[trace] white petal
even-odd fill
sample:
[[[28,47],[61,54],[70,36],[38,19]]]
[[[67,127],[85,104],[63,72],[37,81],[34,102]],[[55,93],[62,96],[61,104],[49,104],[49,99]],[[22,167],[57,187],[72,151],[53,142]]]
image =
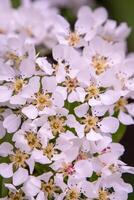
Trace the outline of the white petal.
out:
[[[120,92],[118,92],[113,90],[109,90],[104,93],[100,95],[101,100],[104,105],[110,105],[114,103],[119,100],[120,96]]]
[[[26,99],[22,97],[19,95],[15,95],[10,98],[10,103],[13,104],[20,105],[24,105],[26,103]]]
[[[103,120],[97,125],[100,125],[100,128],[103,133],[114,133],[118,130],[119,126],[119,120],[117,118],[113,117],[107,117],[103,118]]]
[[[55,92],[52,97],[54,105],[59,107],[63,107],[64,105],[64,100],[61,94],[57,92]]]
[[[42,79],[42,83],[43,91],[45,91],[51,93],[55,91],[56,89],[57,83],[56,82],[56,78],[54,77],[45,77]]]
[[[22,109],[22,113],[26,115],[29,119],[35,119],[38,115],[38,111],[36,107],[32,105],[28,105],[30,106],[25,107]]]
[[[90,131],[86,136],[86,138],[90,141],[97,141],[102,139],[103,137],[99,134],[101,133],[96,133],[92,128]]]
[[[4,178],[8,178],[12,177],[13,173],[13,169],[12,164],[9,164],[3,163],[1,164],[0,165],[0,175],[4,177]]]
[[[14,78],[15,74],[15,73],[12,67],[10,67],[10,66],[0,62],[0,81],[4,81],[2,80],[7,81],[8,81],[13,78]]]
[[[9,155],[10,153],[11,155],[11,152],[13,148],[13,147],[10,143],[6,142],[3,142],[0,146],[0,156],[5,157]]]
[[[17,131],[18,127],[19,128],[21,121],[21,120],[20,116],[14,115],[16,114],[12,114],[8,116],[8,118],[7,116],[3,122],[4,129],[5,127],[7,130],[7,132],[12,133],[16,131]]]
[[[27,196],[33,197],[34,196],[38,194],[40,190],[41,184],[40,180],[39,180],[35,177],[30,177],[28,181],[25,183],[24,182],[23,190]]]
[[[134,124],[134,122],[133,118],[129,115],[121,111],[120,112],[118,118],[122,124],[129,125],[130,125]]]
[[[76,173],[78,173],[78,175],[80,178],[83,177],[90,177],[92,175],[93,171],[92,167],[90,162],[86,160],[79,160],[81,161],[77,161],[75,165],[74,165]]]
[[[103,105],[99,106],[93,106],[92,109],[92,114],[96,116],[103,116],[107,111],[109,107],[108,106],[104,106]]]
[[[89,108],[89,105],[87,103],[83,103],[85,104],[80,104],[82,105],[78,106],[74,109],[75,113],[78,117],[83,117],[87,112]]]
[[[23,168],[20,168],[14,173],[13,178],[13,184],[16,186],[20,185],[25,182],[28,178],[28,171],[27,170]]]
[[[40,57],[36,59],[36,62],[39,66],[46,74],[51,75],[53,71],[53,70],[50,63],[47,61],[45,57]]]
[[[5,102],[9,100],[12,94],[12,90],[5,86],[0,86],[0,102]]]
[[[34,75],[35,71],[35,62],[34,64],[33,60],[31,60],[27,58],[27,59],[22,60],[21,64],[20,65],[20,70],[23,77],[32,77],[30,76]]]
[[[4,137],[6,133],[6,131],[4,127],[3,128],[3,123],[4,122],[0,121],[0,139]]]

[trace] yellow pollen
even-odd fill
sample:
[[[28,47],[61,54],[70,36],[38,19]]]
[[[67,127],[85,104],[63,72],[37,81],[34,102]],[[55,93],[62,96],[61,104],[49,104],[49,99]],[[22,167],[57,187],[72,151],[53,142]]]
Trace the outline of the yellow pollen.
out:
[[[79,200],[80,196],[80,193],[76,190],[78,189],[73,188],[69,190],[66,195],[65,200]]]
[[[23,195],[23,194],[20,190],[19,192],[13,193],[14,192],[9,192],[9,200],[24,200]]]
[[[64,84],[67,88],[68,93],[70,93],[76,89],[77,86],[78,88],[78,82],[76,78],[73,79],[69,77],[66,77],[65,83]]]
[[[16,169],[20,167],[26,167],[26,165],[25,161],[29,158],[28,154],[25,153],[20,151],[21,150],[16,150],[15,154],[10,156],[11,163],[12,161]]]
[[[13,66],[15,66],[18,70],[20,65],[20,64],[23,58],[24,57],[19,57],[19,56],[13,53],[9,52],[7,52],[6,55],[6,59],[8,59],[12,61],[13,61]]]
[[[107,57],[102,56],[98,55],[96,55],[92,57],[92,65],[94,68],[97,75],[99,75],[105,71],[108,66]]]
[[[50,119],[49,120],[53,135],[56,135],[61,133],[65,131],[65,119],[63,117],[53,116],[48,118]]]
[[[16,94],[17,93],[21,91],[25,83],[26,82],[22,79],[15,79],[17,80],[13,83],[13,87]]]
[[[108,192],[104,190],[100,189],[102,190],[99,190],[99,199],[97,200],[108,200]]]
[[[39,148],[37,149],[41,148],[41,144],[39,138],[38,140],[37,134],[36,134],[32,132],[27,132],[25,136],[25,137],[27,140],[29,146],[33,149],[34,148]]]
[[[43,149],[43,151],[44,155],[46,155],[50,160],[53,156],[55,151],[54,150],[54,145],[51,143],[50,143],[46,146],[47,147]]]
[[[98,121],[98,118],[93,116],[87,115],[86,118],[85,118],[81,121],[84,125],[85,123],[85,130],[84,128],[85,133],[87,133],[91,130],[89,129],[95,129]]]
[[[99,88],[98,88],[94,85],[89,86],[86,90],[87,94],[87,96],[86,97],[88,101],[90,98],[96,98],[98,96],[100,92]]]
[[[33,103],[33,104],[37,105],[37,106],[39,110],[42,110],[46,107],[50,107],[52,105],[52,101],[50,99],[50,95],[48,94],[44,94],[38,93],[36,99]]]
[[[125,105],[127,105],[128,101],[126,99],[122,98],[121,98],[116,102],[115,107],[115,111],[119,111],[120,110],[125,111]]]
[[[80,42],[80,38],[78,34],[74,32],[70,33],[68,38],[67,38],[70,46],[75,46]]]
[[[57,189],[56,185],[55,185],[53,180],[51,178],[48,183],[42,182],[41,184],[41,188],[44,193],[48,193],[47,194],[50,198]]]

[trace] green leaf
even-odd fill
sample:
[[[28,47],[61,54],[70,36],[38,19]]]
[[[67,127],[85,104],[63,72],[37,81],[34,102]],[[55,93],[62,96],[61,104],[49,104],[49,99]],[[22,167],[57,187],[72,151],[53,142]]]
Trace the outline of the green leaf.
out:
[[[4,178],[0,176],[0,198],[2,198],[8,195],[8,190],[5,186],[4,187],[5,183],[9,183],[10,181],[10,179],[4,179]]]
[[[120,125],[118,131],[114,134],[112,136],[113,142],[120,142],[120,141],[123,137],[125,133],[127,127],[125,125],[121,124]]]
[[[21,2],[21,0],[11,0],[12,5],[14,8],[18,8],[20,6]]]
[[[126,173],[122,175],[124,176],[123,177],[124,181],[132,185],[132,186],[134,190],[134,175]],[[134,200],[134,192],[133,192],[129,194],[128,200]]]

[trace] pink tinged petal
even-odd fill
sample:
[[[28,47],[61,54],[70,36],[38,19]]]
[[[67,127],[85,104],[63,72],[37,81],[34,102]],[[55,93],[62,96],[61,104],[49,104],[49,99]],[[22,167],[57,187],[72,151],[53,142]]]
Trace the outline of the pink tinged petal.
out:
[[[3,124],[4,128],[6,128],[8,133],[12,133],[16,131],[17,131],[18,127],[19,128],[21,121],[21,120],[20,116],[14,115],[16,114],[12,114],[5,118],[4,122],[3,120]]]
[[[119,91],[109,90],[104,93],[100,95],[101,100],[104,105],[110,105],[118,101],[120,97],[120,92]]]
[[[13,147],[10,143],[6,142],[3,142],[0,146],[0,156],[5,157],[9,155],[10,154],[11,154]]]
[[[22,113],[26,115],[29,119],[35,119],[38,115],[38,111],[36,107],[32,105],[28,105],[30,106],[25,107],[22,109]]]
[[[119,120],[117,118],[113,117],[107,117],[103,118],[103,120],[97,125],[99,125],[102,132],[105,133],[114,133],[118,130],[119,126]]]
[[[85,104],[80,104],[82,105],[78,106],[74,109],[75,113],[78,117],[83,117],[87,112],[89,108],[89,105],[87,103],[83,103]]]
[[[118,118],[122,124],[129,125],[130,125],[134,124],[134,122],[133,118],[129,115],[121,111],[120,112]]]
[[[88,134],[86,134],[86,138],[90,141],[97,141],[102,139],[103,138],[100,133],[96,133],[92,128]]]
[[[10,103],[13,104],[20,105],[24,105],[26,103],[26,99],[22,97],[19,95],[15,95],[10,98]]]
[[[56,78],[54,77],[45,77],[42,79],[42,83],[43,91],[45,91],[51,93],[55,91],[56,89],[57,83],[56,82]]]
[[[28,181],[24,183],[23,188],[22,188],[26,195],[32,197],[36,195],[40,192],[41,184],[40,180],[39,180],[35,177],[33,177],[31,176]]]
[[[0,102],[5,102],[9,100],[12,94],[12,90],[5,86],[0,86]]]
[[[14,173],[13,178],[13,184],[16,186],[23,184],[28,178],[28,171],[27,170],[23,168],[20,168]]]
[[[0,175],[5,178],[9,178],[13,176],[13,169],[12,164],[9,164],[3,163],[1,164],[0,165]]]
[[[0,139],[4,137],[6,133],[6,131],[4,127],[3,128],[3,123],[4,122],[0,121]]]
[[[83,176],[83,178],[90,177],[92,175],[93,171],[91,164],[88,160],[80,160],[79,162],[78,160],[74,166],[76,173],[77,175],[78,173],[78,177],[82,178]]]

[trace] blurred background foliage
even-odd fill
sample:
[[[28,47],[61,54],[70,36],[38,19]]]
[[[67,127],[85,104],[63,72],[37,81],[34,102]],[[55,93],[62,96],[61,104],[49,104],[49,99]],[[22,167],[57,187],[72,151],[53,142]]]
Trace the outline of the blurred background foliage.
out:
[[[129,27],[133,28],[132,29],[132,31],[128,39],[128,51],[134,51],[134,0],[93,0],[94,6],[95,7],[99,6],[103,6],[107,8],[109,14],[109,18],[116,20],[118,23],[119,24],[121,22],[127,22]],[[121,143],[125,146],[126,152],[124,156],[123,157],[124,162],[125,162],[130,165],[134,166],[134,160],[133,155],[134,147],[133,149],[134,134],[133,127],[131,126],[128,128],[124,137],[123,136],[126,129],[122,126],[121,128],[116,135],[113,136],[113,140],[117,142],[121,140],[121,141]],[[61,14],[72,24],[74,23],[75,19],[76,19],[74,14],[73,11],[66,8],[62,8],[61,10]],[[134,175],[128,174],[124,174],[123,176],[125,181],[128,182],[134,186]],[[21,0],[11,0],[13,7],[16,8],[20,5]],[[130,193],[128,200],[134,200],[134,193],[132,193],[131,195]],[[3,181],[1,177],[0,178],[0,188],[4,187],[3,186]],[[122,141],[121,139],[123,137]]]

